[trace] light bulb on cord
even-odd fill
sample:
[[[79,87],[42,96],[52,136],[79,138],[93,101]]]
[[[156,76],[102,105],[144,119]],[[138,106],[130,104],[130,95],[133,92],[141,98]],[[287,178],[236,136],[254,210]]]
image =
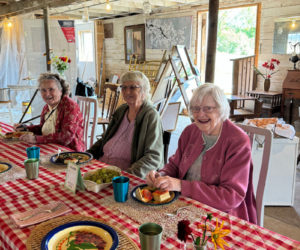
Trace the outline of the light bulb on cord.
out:
[[[296,22],[297,21],[293,20],[292,21],[291,27],[294,28],[295,28],[296,24]]]
[[[9,28],[11,28],[12,27],[12,23],[8,18],[4,18],[3,23],[5,25]]]
[[[109,2],[109,0],[106,0],[106,10],[109,11],[111,10],[111,6]]]
[[[82,21],[84,22],[88,22],[89,21],[89,17],[88,8],[86,7],[85,6],[84,11],[82,17]]]

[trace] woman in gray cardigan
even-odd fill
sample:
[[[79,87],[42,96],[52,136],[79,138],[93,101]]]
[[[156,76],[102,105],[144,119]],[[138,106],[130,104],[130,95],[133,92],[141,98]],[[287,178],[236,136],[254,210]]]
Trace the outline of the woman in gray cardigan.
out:
[[[150,95],[150,84],[148,78],[142,73],[138,71],[131,71],[122,75],[120,80],[123,98],[126,102],[126,104],[121,105],[115,112],[102,139],[98,140],[87,152],[93,154],[94,158],[109,164],[117,166],[123,170],[138,176],[144,178],[149,171],[158,169],[163,166],[163,141],[162,136],[163,132],[160,117],[156,110],[148,100]]]

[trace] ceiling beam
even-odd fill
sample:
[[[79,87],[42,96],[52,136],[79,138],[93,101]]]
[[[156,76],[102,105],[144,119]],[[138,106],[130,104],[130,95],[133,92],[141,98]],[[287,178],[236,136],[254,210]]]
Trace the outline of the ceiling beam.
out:
[[[12,4],[9,4],[0,8],[0,17],[10,16],[14,16],[20,14],[28,13],[37,10],[45,8],[48,6],[49,8],[68,5],[75,3],[82,2],[79,0],[25,0],[17,2],[16,2]]]

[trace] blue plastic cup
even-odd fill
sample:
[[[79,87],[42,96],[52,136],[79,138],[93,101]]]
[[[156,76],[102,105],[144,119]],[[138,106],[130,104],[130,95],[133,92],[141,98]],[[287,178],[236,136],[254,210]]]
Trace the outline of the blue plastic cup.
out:
[[[124,176],[117,176],[112,179],[113,188],[114,192],[114,197],[115,201],[119,202],[123,202],[127,201],[128,196],[129,184],[129,178]]]
[[[39,159],[40,157],[40,148],[35,146],[33,147],[26,148],[27,155],[28,159],[33,159],[31,158]]]

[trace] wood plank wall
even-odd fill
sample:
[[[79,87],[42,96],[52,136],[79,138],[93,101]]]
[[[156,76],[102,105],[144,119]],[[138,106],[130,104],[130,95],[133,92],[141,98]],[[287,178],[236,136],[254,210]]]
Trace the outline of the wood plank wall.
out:
[[[282,83],[287,73],[287,70],[292,68],[293,64],[289,60],[290,55],[277,55],[272,54],[272,48],[274,25],[275,19],[283,17],[300,16],[300,0],[237,0],[220,0],[220,8],[239,6],[257,3],[262,3],[259,48],[258,66],[272,58],[276,58],[280,60],[280,71],[272,76],[270,90],[274,91],[278,91],[282,89]],[[197,21],[197,11],[205,10],[209,9],[207,4],[200,5],[204,1],[199,1],[199,5],[189,9],[151,15],[150,16],[140,15],[132,16],[110,20],[105,20],[104,23],[113,23],[113,27],[114,31],[113,38],[105,39],[105,53],[106,75],[107,76],[114,74],[120,74],[128,70],[129,65],[125,64],[124,45],[124,35],[123,31],[125,26],[146,23],[146,19],[151,18],[166,18],[184,16],[193,16],[192,26],[192,43],[189,52],[192,58],[195,59],[195,53]],[[157,60],[161,57],[163,50],[146,50],[146,60]],[[258,89],[263,89],[263,79],[259,76],[257,85]]]

